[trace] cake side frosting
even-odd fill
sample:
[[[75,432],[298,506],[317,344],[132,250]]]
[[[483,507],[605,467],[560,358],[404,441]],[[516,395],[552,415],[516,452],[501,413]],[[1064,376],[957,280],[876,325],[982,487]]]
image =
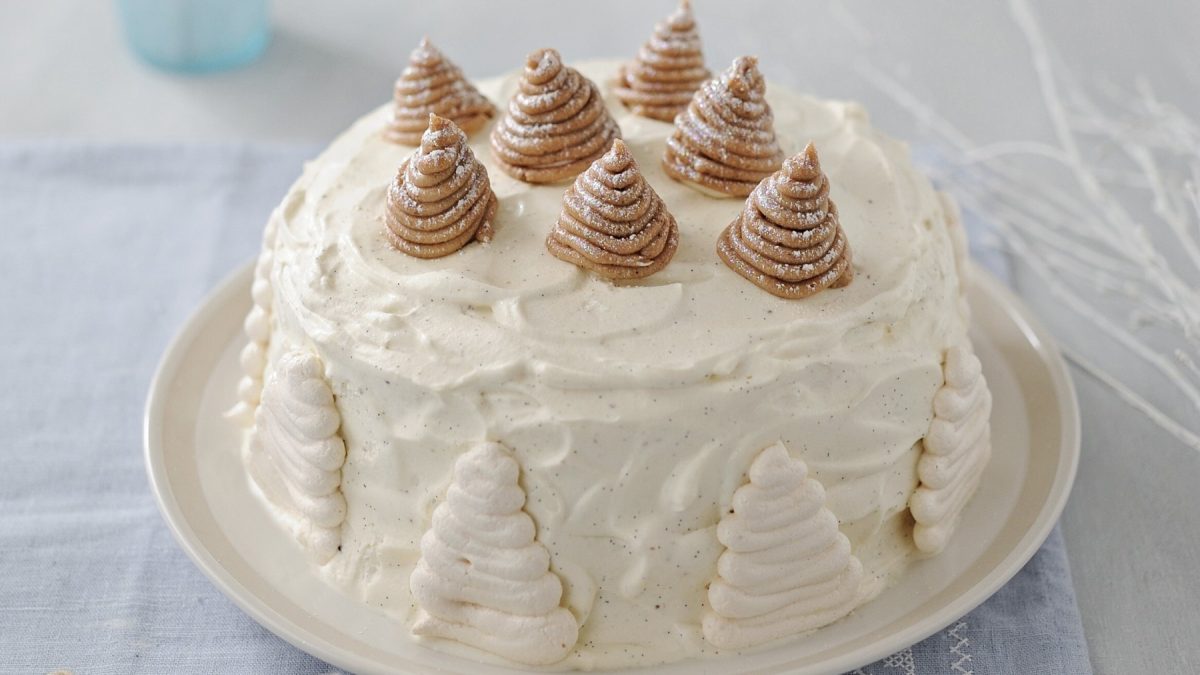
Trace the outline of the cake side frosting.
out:
[[[725,267],[712,250],[719,234],[742,209],[742,200],[710,198],[668,178],[657,163],[672,126],[629,114],[601,84],[609,111],[648,180],[678,221],[680,245],[671,264],[651,278],[614,285],[549,255],[543,244],[560,211],[563,186],[532,186],[498,171],[483,132],[470,140],[476,157],[487,166],[498,201],[494,239],[438,260],[417,260],[389,248],[382,221],[388,184],[411,150],[383,141],[387,106],[361,119],[308,168],[276,212],[272,279],[276,299],[267,370],[285,350],[303,345],[319,353],[339,405],[347,452],[342,489],[348,506],[341,551],[322,570],[331,581],[411,626],[418,615],[407,584],[436,505],[444,501],[455,459],[483,440],[503,442],[520,465],[528,512],[564,586],[564,604],[580,622],[579,642],[563,664],[579,668],[664,662],[712,652],[699,627],[721,548],[715,529],[760,449],[781,441],[826,489],[828,505],[864,569],[863,598],[874,596],[914,553],[907,503],[917,485],[916,464],[942,378],[942,353],[965,338],[954,258],[942,200],[909,162],[906,147],[875,132],[859,105],[814,99],[768,85],[779,141],[789,156],[815,141],[849,240],[854,241],[855,284],[794,302],[770,296]],[[493,102],[505,102],[516,86],[516,75],[478,85]],[[611,83],[617,65],[605,62],[578,65],[581,74],[598,83]]]
[[[237,391],[238,402],[225,413],[226,417],[246,427],[253,426],[256,411],[261,399],[264,373],[266,366],[268,345],[271,332],[271,307],[273,294],[270,281],[273,264],[275,222],[273,218],[264,230],[261,250],[255,262],[251,291],[252,305],[243,322],[243,331],[249,340],[239,354],[239,365],[242,372]]]

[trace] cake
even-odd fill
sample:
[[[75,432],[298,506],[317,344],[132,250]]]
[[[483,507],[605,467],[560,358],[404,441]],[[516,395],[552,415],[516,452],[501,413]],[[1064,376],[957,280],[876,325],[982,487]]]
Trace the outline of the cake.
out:
[[[646,665],[767,648],[842,619],[905,574],[912,561],[942,551],[987,462],[990,397],[967,333],[965,238],[953,203],[912,166],[907,147],[874,129],[859,104],[813,98],[764,81],[753,59],[739,59],[682,101],[627,105],[613,90],[629,86],[629,66],[607,61],[566,64],[555,50],[542,49],[514,74],[455,87],[472,101],[466,127],[432,109],[385,105],[358,120],[307,167],[268,221],[254,279],[237,405],[230,414],[246,426],[243,457],[253,489],[324,580],[395,624],[395,638],[499,663],[585,669]],[[744,129],[704,141],[769,140],[738,173],[711,180],[723,156],[690,143],[698,123]],[[427,119],[422,137],[397,140],[396,120]],[[440,65],[445,59],[425,44],[413,58]],[[714,104],[743,117],[711,119]],[[680,110],[674,121],[661,120],[664,104]],[[487,118],[492,103],[509,114]]]

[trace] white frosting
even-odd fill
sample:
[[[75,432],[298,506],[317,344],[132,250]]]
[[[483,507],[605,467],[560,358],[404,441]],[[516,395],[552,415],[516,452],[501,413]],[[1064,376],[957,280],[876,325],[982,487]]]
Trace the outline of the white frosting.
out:
[[[415,634],[453,639],[531,666],[551,663],[562,660],[576,643],[579,626],[570,611],[559,606],[562,595],[562,582],[549,568],[550,554],[535,538],[536,528],[530,516],[522,510],[526,497],[518,482],[520,468],[499,443],[483,443],[460,457],[455,464],[454,477],[443,503],[433,512],[432,527],[421,539],[421,558],[409,579],[413,595],[423,611],[412,629]]]
[[[837,517],[825,505],[825,489],[810,477],[803,461],[791,458],[781,442],[764,449],[749,469],[749,482],[734,493],[731,512],[722,517],[716,536],[726,548],[718,560],[717,575],[707,593],[711,610],[703,617],[703,636],[721,649],[741,649],[812,630],[842,618],[858,604],[863,574],[862,563],[851,553],[850,541],[838,529]]]
[[[617,63],[578,65],[600,88],[636,160],[679,224],[680,248],[666,269],[642,281],[615,285],[551,256],[543,244],[559,213],[564,186],[531,186],[508,177],[492,162],[487,127],[470,136],[475,155],[487,166],[499,202],[494,239],[438,260],[418,260],[391,249],[382,230],[387,187],[409,150],[381,139],[390,109],[385,106],[361,119],[306,169],[273,217],[278,229],[271,277],[275,293],[268,373],[289,345],[303,345],[319,354],[338,401],[348,451],[342,488],[349,506],[340,553],[322,570],[330,582],[411,625],[418,613],[407,584],[426,528],[460,450],[488,440],[504,443],[521,467],[528,512],[564,586],[564,603],[580,620],[580,639],[563,664],[583,668],[648,664],[713,653],[700,628],[707,588],[722,550],[715,528],[755,455],[778,438],[803,458],[864,567],[864,599],[882,588],[914,555],[908,500],[917,484],[916,465],[947,347],[965,340],[957,273],[942,200],[910,163],[907,148],[872,129],[859,105],[813,99],[768,84],[779,140],[789,155],[815,141],[854,254],[855,282],[797,302],[763,293],[721,263],[714,250],[718,235],[742,208],[743,200],[708,198],[665,176],[659,163],[671,125],[631,115],[608,91]],[[480,83],[481,92],[502,104],[516,87],[516,75]],[[456,650],[454,641],[432,641],[438,649]]]
[[[959,310],[966,321],[970,323],[970,308],[967,300],[968,286],[970,282],[970,267],[969,244],[965,227],[962,222],[960,209],[956,201],[945,193],[938,193],[944,210],[947,230],[951,240],[955,266],[960,281],[959,290]]]
[[[255,433],[256,445],[270,460],[280,481],[286,489],[288,502],[298,538],[312,551],[317,561],[324,563],[336,553],[341,541],[340,529],[346,514],[346,503],[341,490],[341,470],[346,454],[344,443],[338,432],[341,420],[319,358],[306,349],[288,353],[279,359],[263,392],[256,416]]]
[[[918,464],[919,486],[911,498],[910,508],[915,521],[914,542],[923,553],[937,553],[943,549],[963,508],[975,490],[991,454],[989,421],[992,399],[981,370],[981,363],[967,344],[949,349],[944,360],[945,383],[933,399],[934,418],[924,442],[924,452]]]
[[[263,384],[262,380],[267,358],[267,348],[271,331],[271,312],[272,290],[269,276],[273,262],[275,222],[273,218],[264,230],[262,248],[255,265],[251,292],[252,306],[244,320],[243,326],[248,342],[239,354],[239,364],[243,374],[239,381],[237,393],[238,401],[225,415],[247,427],[253,425],[255,412],[260,401]]]

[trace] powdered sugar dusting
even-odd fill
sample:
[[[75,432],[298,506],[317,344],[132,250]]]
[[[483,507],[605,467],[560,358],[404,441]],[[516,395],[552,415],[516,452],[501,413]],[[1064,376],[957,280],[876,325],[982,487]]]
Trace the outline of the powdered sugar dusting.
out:
[[[782,166],[784,157],[774,131],[774,118],[765,99],[765,82],[757,68],[757,60],[752,57],[739,57],[719,77],[704,84],[692,99],[686,110],[675,118],[675,132],[668,138],[662,164],[668,175],[728,195],[747,196],[761,180]]]
[[[546,241],[547,248],[556,257],[611,280],[626,280],[643,278],[663,269],[673,257],[678,245],[678,226],[659,196],[646,181],[627,146],[619,138],[604,156],[594,162],[563,195],[563,206],[557,222]]]
[[[462,130],[469,133],[483,126],[495,113],[495,107],[464,76],[461,70],[424,37],[411,54],[409,63],[394,85],[394,111],[384,137],[394,142],[409,145],[418,144],[426,127],[428,116],[432,113],[454,121]]]
[[[665,20],[655,26],[653,35],[641,48],[635,61],[622,67],[615,83],[614,94],[637,115],[669,122],[685,109],[693,94],[712,75],[705,66],[700,39],[689,2],[683,0],[677,10]]]
[[[508,113],[493,129],[491,139],[493,154],[502,169],[517,179],[532,183],[552,183],[574,177],[602,155],[621,134],[619,128],[606,109],[597,86],[574,69],[563,64],[558,52],[552,49],[543,49],[530,53],[516,93],[509,102]]]

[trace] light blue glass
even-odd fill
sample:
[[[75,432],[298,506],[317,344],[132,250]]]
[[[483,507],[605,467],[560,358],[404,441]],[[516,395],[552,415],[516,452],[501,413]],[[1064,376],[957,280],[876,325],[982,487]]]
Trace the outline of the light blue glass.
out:
[[[178,72],[195,73],[213,72],[242,66],[255,60],[262,54],[269,40],[270,28],[268,0],[117,0],[117,8],[126,37],[133,51],[143,60],[157,67]]]

